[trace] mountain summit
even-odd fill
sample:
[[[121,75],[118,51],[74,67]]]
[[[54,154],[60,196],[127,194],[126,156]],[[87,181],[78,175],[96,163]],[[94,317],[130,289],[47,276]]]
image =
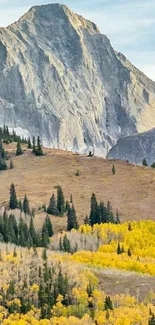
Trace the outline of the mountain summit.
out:
[[[105,156],[110,148],[114,145],[119,138],[139,132],[147,131],[155,126],[155,83],[148,78],[131,64],[122,54],[115,52],[106,36],[102,35],[95,24],[74,13],[66,6],[57,4],[32,7],[26,14],[15,23],[10,25],[6,28],[0,28],[0,123],[16,129],[25,135],[41,135],[45,146],[76,150],[83,152],[91,147],[95,148],[95,153]]]

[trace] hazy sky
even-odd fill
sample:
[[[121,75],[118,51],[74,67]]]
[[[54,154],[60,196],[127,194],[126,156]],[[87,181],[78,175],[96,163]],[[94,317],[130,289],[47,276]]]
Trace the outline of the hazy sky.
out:
[[[61,0],[60,3],[66,3],[71,9],[96,23],[102,32],[108,36],[114,48],[126,55],[128,59],[138,67],[151,78],[155,81],[155,5],[155,0]],[[0,26],[6,26],[15,21],[28,10],[31,6],[39,4],[54,3],[59,1],[33,0],[0,0]]]

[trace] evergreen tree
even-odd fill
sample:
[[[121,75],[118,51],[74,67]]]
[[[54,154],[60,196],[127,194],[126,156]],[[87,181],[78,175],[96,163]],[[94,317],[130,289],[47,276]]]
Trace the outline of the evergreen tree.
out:
[[[29,202],[27,198],[26,193],[24,198],[23,205],[23,210],[25,214],[26,215],[30,215],[30,211]]]
[[[3,170],[1,171],[6,170],[7,170],[7,166],[6,161],[1,159],[1,156],[0,158],[0,170]]]
[[[108,221],[107,209],[104,204],[104,202],[100,202],[100,209],[101,223],[107,223]]]
[[[48,231],[48,236],[51,237],[52,237],[54,233],[53,232],[53,228],[50,217],[47,215],[45,221],[46,226]]]
[[[120,254],[122,254],[122,249],[121,251],[120,243],[118,241],[117,252],[118,256]]]
[[[44,155],[43,152],[42,148],[41,143],[40,137],[38,135],[37,142],[37,147],[35,153],[36,156],[43,156]]]
[[[115,175],[116,171],[114,164],[112,167],[112,174]]]
[[[28,139],[28,149],[32,149],[32,146],[30,136]]]
[[[57,191],[57,209],[59,213],[60,216],[64,216],[63,215],[65,211],[65,201],[63,193],[61,186],[58,186]]]
[[[132,231],[132,227],[130,222],[129,221],[128,227],[128,231]]]
[[[16,156],[22,155],[23,153],[22,146],[21,148],[21,144],[19,141],[17,144],[16,152]]]
[[[93,192],[91,199],[91,208],[89,218],[89,222],[91,226],[92,226],[97,223],[100,223],[101,220],[100,215],[100,210],[99,206],[97,202],[96,196]]]
[[[50,241],[47,227],[46,223],[45,222],[44,225],[42,229],[42,245],[43,247],[47,247],[49,245]]]
[[[70,243],[69,238],[68,240],[66,233],[63,239],[63,250],[66,252],[70,252]]]
[[[144,166],[148,166],[148,164],[145,158],[144,158],[142,162],[143,167]]]
[[[33,246],[37,246],[38,244],[37,234],[34,226],[33,218],[31,217],[29,229],[29,233],[30,232],[33,243]]]
[[[115,219],[112,211],[112,207],[110,201],[108,201],[107,206],[107,222],[110,223],[115,223]]]
[[[21,246],[25,247],[27,244],[27,240],[25,230],[25,225],[24,221],[22,217],[20,217],[18,228],[18,245]]]
[[[47,256],[46,249],[45,247],[42,253],[42,259],[45,261],[47,261]]]
[[[20,212],[23,212],[23,205],[21,200],[19,200],[18,204],[18,208],[22,211]]]
[[[10,188],[10,196],[9,209],[14,209],[18,208],[18,201],[16,195],[15,187],[13,183]]]
[[[36,152],[36,143],[34,135],[33,137],[33,143],[32,148],[33,150],[32,151],[34,155]]]
[[[65,212],[67,212],[70,207],[69,201],[66,201]]]
[[[69,231],[74,228],[74,229],[78,229],[79,226],[78,225],[76,214],[76,212],[73,204],[71,209],[71,206],[68,210],[67,217],[67,231]]]
[[[50,199],[49,205],[47,209],[47,213],[50,214],[57,216],[59,215],[59,210],[58,212],[56,201],[54,193]]]
[[[151,165],[152,168],[155,168],[155,163],[154,161]]]
[[[105,310],[109,310],[107,309],[113,310],[113,306],[110,296],[106,296],[105,300],[104,309]]]
[[[127,253],[130,258],[132,254],[132,253],[130,248],[129,248]]]

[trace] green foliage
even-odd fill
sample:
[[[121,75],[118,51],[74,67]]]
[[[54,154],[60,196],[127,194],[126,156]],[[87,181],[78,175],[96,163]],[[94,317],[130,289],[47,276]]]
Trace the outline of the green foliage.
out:
[[[104,204],[105,203],[101,201],[99,204],[97,201],[96,196],[93,192],[91,199],[91,205],[89,217],[89,224],[92,226],[97,223],[99,224],[102,223],[116,223],[116,224],[120,223],[120,220],[118,210],[116,212],[116,218],[113,213],[112,208],[110,201],[109,200],[106,207]]]
[[[50,199],[49,205],[47,209],[47,213],[50,214],[57,216],[59,215],[59,212],[57,208],[57,205],[54,193]]]
[[[48,232],[48,236],[51,237],[52,237],[54,233],[53,232],[53,228],[50,217],[47,215],[45,220],[45,224]]]
[[[22,149],[21,144],[19,141],[17,144],[16,152],[16,156],[19,156],[23,154],[23,150]]]
[[[144,158],[142,162],[143,167],[144,166],[148,166],[148,164],[145,158]]]
[[[65,201],[63,192],[61,186],[58,186],[57,191],[57,209],[59,213],[60,217],[61,215],[62,217],[65,212]]]
[[[152,168],[155,168],[155,163],[154,161],[151,165]]]
[[[6,144],[8,144],[14,142],[27,143],[27,140],[24,138],[16,135],[16,132],[13,130],[14,131],[10,132],[7,125],[4,125],[2,129],[2,127],[0,127],[0,140]]]
[[[23,205],[23,211],[25,214],[26,215],[30,215],[30,211],[29,202],[27,198],[26,193],[24,198]]]
[[[112,167],[112,174],[115,175],[116,171],[114,164]]]
[[[10,196],[9,209],[14,209],[18,208],[18,202],[17,198],[14,184],[12,184],[10,188]]]
[[[28,149],[32,149],[32,146],[30,136],[28,139]]]
[[[74,228],[74,229],[78,229],[79,227],[77,220],[76,212],[74,206],[75,205],[71,205],[73,206],[68,208],[67,217],[67,231],[69,231]]]
[[[111,300],[110,296],[106,296],[104,306],[104,310],[109,310],[107,309],[113,310],[114,308],[113,309],[113,304]]]
[[[43,156],[44,154],[42,148],[40,137],[38,135],[37,140],[37,147],[36,147],[34,152],[36,156]]]

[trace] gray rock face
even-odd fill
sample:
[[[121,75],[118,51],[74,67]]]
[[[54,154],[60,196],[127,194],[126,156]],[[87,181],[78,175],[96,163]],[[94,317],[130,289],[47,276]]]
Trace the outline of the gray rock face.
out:
[[[146,158],[149,165],[151,165],[154,161],[155,163],[155,128],[154,128],[149,131],[129,136],[127,136],[118,140],[117,144],[110,150],[107,157],[110,159],[116,159],[127,160],[132,163],[141,164],[143,159]]]
[[[115,52],[106,36],[102,35],[94,24],[75,14],[65,6],[56,4],[34,7],[17,22],[5,28],[0,28],[0,125],[5,123],[12,128],[17,128],[27,134],[34,135],[40,134],[45,145],[51,147],[58,147],[64,149],[76,150],[83,152],[91,147],[95,147],[95,153],[104,156],[120,137],[147,130],[155,126],[155,84],[137,69],[121,54]]]

